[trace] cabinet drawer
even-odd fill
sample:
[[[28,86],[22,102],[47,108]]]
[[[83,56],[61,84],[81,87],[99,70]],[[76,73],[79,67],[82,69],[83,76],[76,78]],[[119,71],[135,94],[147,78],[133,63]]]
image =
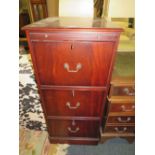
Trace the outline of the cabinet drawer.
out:
[[[135,127],[133,126],[119,126],[115,125],[117,126],[106,126],[105,131],[105,132],[118,133],[116,134],[129,133],[134,133],[135,129]]]
[[[52,138],[52,136],[57,137],[93,137],[91,138],[99,137],[99,121],[82,120],[48,120],[49,128],[49,133]]]
[[[39,77],[39,78],[41,85],[49,85],[72,86],[106,86],[110,67],[113,55],[114,42],[110,42],[67,42],[63,41],[65,42],[57,42],[45,43],[41,42],[37,43],[37,42],[33,43],[33,49],[35,59],[37,66],[37,70]]]
[[[60,40],[58,41],[63,40],[61,41],[66,40],[97,40],[98,38],[97,34],[92,32],[88,33],[83,33],[71,32],[65,33],[67,32],[50,32],[52,33],[48,32],[42,32],[38,33],[34,32],[31,32],[30,35],[31,40],[34,41],[45,41]]]
[[[109,32],[30,32],[30,39],[33,41],[45,41],[60,40],[58,41],[63,40],[70,40],[87,41],[113,41],[117,39],[118,38],[118,34]]]
[[[110,112],[120,112],[124,113],[131,112],[135,112],[135,105],[131,103],[125,104],[120,103],[122,104],[115,104],[111,103],[110,110]]]
[[[107,121],[108,125],[110,122],[111,124],[116,123],[124,124],[125,123],[135,123],[135,117],[133,116],[109,116]]]
[[[45,107],[46,112],[48,116],[98,116],[100,113],[100,108],[102,104],[103,100],[104,93],[100,91],[88,91],[62,90],[42,90],[43,98],[46,104],[44,105]]]
[[[135,91],[134,86],[113,86],[112,84],[110,92],[110,96],[134,96],[135,95]]]

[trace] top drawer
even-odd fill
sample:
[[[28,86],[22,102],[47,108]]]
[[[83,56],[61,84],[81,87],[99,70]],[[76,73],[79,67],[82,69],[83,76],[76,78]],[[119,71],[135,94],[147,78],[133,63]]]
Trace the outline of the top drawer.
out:
[[[128,86],[113,86],[112,84],[111,88],[109,97],[110,96],[135,96],[135,90],[134,85]]]
[[[30,32],[30,37],[31,41],[42,41],[59,40],[72,40],[87,41],[85,40],[90,41],[114,41],[118,39],[118,35],[117,33],[109,32]]]
[[[73,42],[67,41],[55,41],[51,42],[32,42],[33,47],[33,51],[32,51],[36,64],[40,82],[41,85],[49,85],[70,86],[106,86],[108,79],[110,69],[113,56],[115,43],[110,41],[105,42],[71,41]]]

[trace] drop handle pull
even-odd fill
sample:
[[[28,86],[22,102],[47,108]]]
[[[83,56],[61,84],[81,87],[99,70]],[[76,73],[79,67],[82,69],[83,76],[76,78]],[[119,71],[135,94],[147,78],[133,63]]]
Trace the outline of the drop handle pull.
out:
[[[71,127],[69,127],[67,128],[69,132],[73,133],[77,133],[80,129],[79,127],[74,128],[76,129],[71,129]]]
[[[123,104],[121,107],[122,111],[126,112],[130,112],[134,111],[135,107],[134,105],[129,109],[127,109]]]
[[[125,123],[126,123],[131,121],[131,117],[127,117],[127,119],[126,120],[122,120],[122,119],[123,118],[119,117],[117,118],[118,122]]]
[[[123,90],[126,94],[130,96],[134,96],[136,94],[133,92],[129,92],[131,91],[127,88],[124,88]]]
[[[69,64],[68,63],[64,63],[64,69],[65,69],[69,72],[74,73],[78,72],[82,67],[82,64],[81,63],[77,63],[76,68],[73,70],[71,70]]]
[[[127,131],[127,127],[125,127],[121,130],[117,127],[115,127],[114,130],[118,133],[123,133]]]
[[[71,103],[69,102],[67,102],[66,105],[69,109],[76,109],[80,107],[80,102],[77,102],[75,106],[71,106]]]

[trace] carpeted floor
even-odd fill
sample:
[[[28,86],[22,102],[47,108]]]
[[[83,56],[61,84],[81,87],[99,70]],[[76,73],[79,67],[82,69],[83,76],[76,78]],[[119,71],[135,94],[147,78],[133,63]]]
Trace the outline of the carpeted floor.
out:
[[[31,60],[30,55],[24,48],[20,48],[19,59],[19,120],[20,126],[24,127],[28,129],[32,129],[39,130],[43,131],[46,130],[46,126],[42,108],[41,105],[40,98],[38,92],[37,85],[35,81],[33,69]]]
[[[124,139],[116,138],[111,139],[102,144],[94,145],[96,146],[84,145],[78,145],[58,144],[50,144],[48,140],[47,133],[46,131],[39,131],[27,129],[26,129],[22,127],[20,129],[20,133],[19,144],[20,142],[19,149],[19,155],[134,155],[135,150],[135,146],[134,143],[130,144]]]

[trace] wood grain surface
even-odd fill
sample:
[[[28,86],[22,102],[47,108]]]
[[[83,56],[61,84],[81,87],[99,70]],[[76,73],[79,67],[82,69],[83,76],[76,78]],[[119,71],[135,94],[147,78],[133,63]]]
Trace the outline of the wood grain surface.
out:
[[[49,138],[51,143],[60,142],[64,143],[67,142],[77,144],[97,144],[100,138],[100,132],[99,132],[102,122],[102,118],[105,106],[106,99],[110,85],[110,81],[120,34],[122,29],[116,27],[102,19],[98,20],[87,19],[55,18],[47,18],[47,19],[34,23],[23,28],[26,32],[32,58],[36,78],[41,98],[50,137]],[[77,26],[73,28],[72,24],[76,22]],[[78,124],[76,126],[72,124]]]

